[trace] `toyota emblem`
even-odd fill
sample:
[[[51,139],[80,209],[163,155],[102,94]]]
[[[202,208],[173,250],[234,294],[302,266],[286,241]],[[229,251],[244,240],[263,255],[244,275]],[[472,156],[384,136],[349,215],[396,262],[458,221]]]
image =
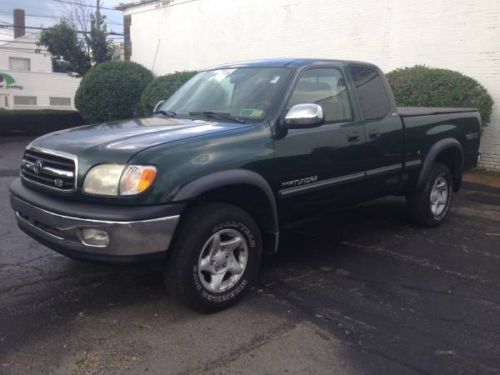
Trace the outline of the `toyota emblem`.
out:
[[[38,175],[41,171],[43,167],[43,162],[40,160],[36,160],[33,164],[33,165],[32,169],[34,173]]]

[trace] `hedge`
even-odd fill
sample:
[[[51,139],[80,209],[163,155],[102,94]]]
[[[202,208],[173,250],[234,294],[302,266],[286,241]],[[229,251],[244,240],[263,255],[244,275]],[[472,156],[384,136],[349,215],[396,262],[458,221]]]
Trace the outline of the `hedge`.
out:
[[[142,109],[145,114],[151,114],[154,107],[158,101],[167,99],[180,87],[187,81],[196,74],[196,71],[182,71],[167,75],[157,77],[152,81],[150,82],[143,92],[141,98],[141,103]]]
[[[0,110],[0,136],[25,135],[33,136],[45,134],[51,132],[81,125],[83,124],[83,120],[77,111],[48,110]]]
[[[422,106],[445,107],[473,107],[478,108],[482,118],[482,122],[485,126],[490,120],[493,105],[493,101],[486,89],[475,80],[458,72],[450,70],[433,68],[418,65],[416,66],[397,69],[391,72],[386,75],[391,86],[398,106]]]
[[[75,104],[84,120],[90,123],[130,118],[136,116],[141,115],[140,98],[144,89],[154,77],[150,71],[139,64],[130,62],[111,61],[96,65],[84,76],[76,93],[75,98]]]

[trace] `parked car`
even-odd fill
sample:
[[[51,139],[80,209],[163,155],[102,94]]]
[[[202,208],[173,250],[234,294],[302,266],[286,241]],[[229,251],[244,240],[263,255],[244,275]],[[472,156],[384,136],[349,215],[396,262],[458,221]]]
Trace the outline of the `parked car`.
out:
[[[218,66],[199,72],[166,101],[158,104],[152,117],[111,122],[59,131],[36,139],[27,147],[22,161],[20,178],[11,183],[10,198],[20,228],[41,243],[72,258],[119,262],[146,260],[165,261],[165,282],[190,307],[200,311],[217,311],[238,302],[256,279],[264,252],[278,252],[280,224],[324,211],[326,207],[343,206],[392,194],[407,196],[409,217],[416,223],[430,227],[438,225],[447,217],[454,192],[459,191],[463,172],[477,165],[480,136],[480,115],[475,108],[397,108],[389,86],[382,72],[374,65],[360,62],[302,59],[256,61]]]

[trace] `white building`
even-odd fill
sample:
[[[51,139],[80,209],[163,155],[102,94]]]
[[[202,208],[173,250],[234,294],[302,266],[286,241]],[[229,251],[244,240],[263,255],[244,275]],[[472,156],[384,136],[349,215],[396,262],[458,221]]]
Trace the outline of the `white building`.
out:
[[[399,68],[418,64],[455,70],[474,78],[487,88],[495,102],[491,124],[485,129],[482,141],[482,167],[500,169],[500,0],[323,0],[146,0],[123,6],[125,31],[125,56],[160,74],[196,69],[227,62],[253,59],[283,57],[307,57],[349,59],[373,62],[386,72]],[[130,30],[130,40],[126,39]]]
[[[19,37],[10,42],[0,44],[0,109],[45,109],[68,110],[74,109],[74,96],[80,82],[80,78],[71,77],[66,73],[57,73],[53,71],[51,55],[42,47],[38,47],[36,43],[39,33],[34,33]]]

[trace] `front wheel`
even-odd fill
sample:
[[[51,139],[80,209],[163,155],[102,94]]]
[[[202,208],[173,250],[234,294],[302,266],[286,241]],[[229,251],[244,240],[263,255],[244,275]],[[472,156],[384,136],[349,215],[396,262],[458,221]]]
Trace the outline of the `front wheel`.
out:
[[[411,220],[420,225],[431,227],[436,226],[443,222],[446,218],[451,204],[453,192],[452,181],[452,176],[449,168],[445,165],[437,162],[432,168],[429,174],[428,178],[423,187],[416,191],[408,194],[407,199],[408,214]]]
[[[249,214],[238,207],[232,205],[220,203],[207,203],[192,209],[182,221],[177,233],[170,258],[165,273],[165,278],[167,285],[188,307],[201,312],[215,312],[226,308],[238,302],[248,290],[258,273],[260,266],[262,250],[262,242],[259,228]]]

